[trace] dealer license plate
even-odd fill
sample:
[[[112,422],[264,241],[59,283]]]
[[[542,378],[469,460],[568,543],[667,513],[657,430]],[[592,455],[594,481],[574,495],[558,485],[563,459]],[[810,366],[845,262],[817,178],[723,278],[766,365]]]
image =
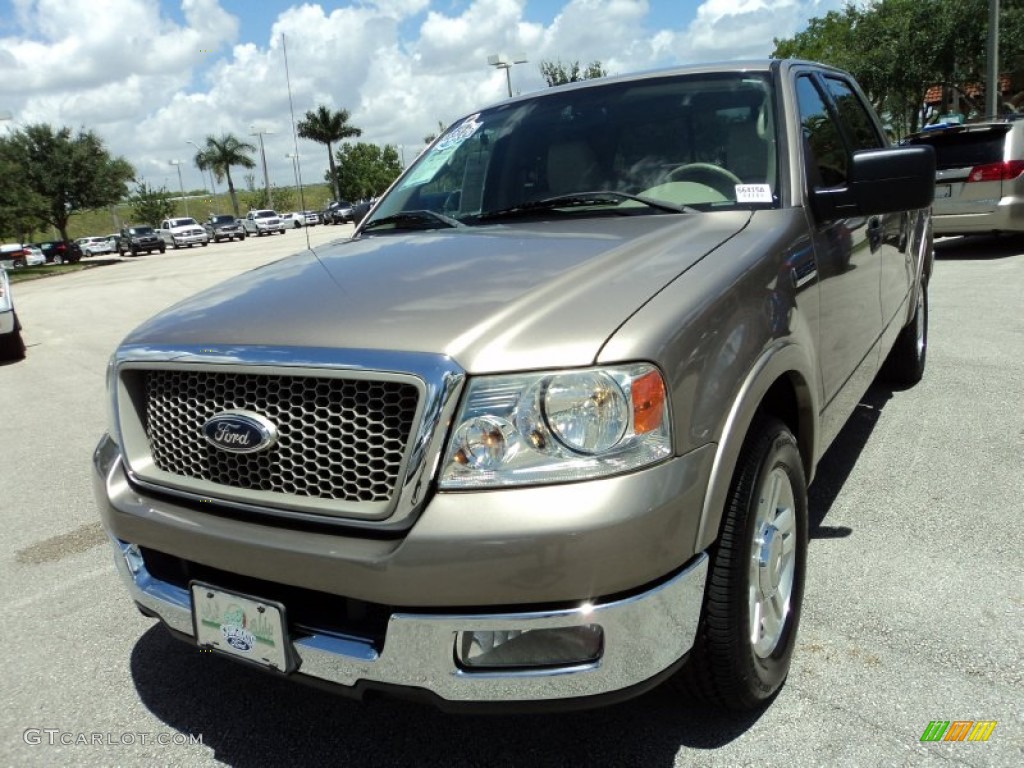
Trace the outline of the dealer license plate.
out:
[[[191,582],[194,627],[197,644],[202,648],[208,648],[273,669],[284,672],[291,671],[294,654],[290,652],[286,626],[284,606],[276,602],[265,601],[212,587],[198,582]]]
[[[936,185],[935,198],[949,198],[952,196],[951,185],[947,184]]]

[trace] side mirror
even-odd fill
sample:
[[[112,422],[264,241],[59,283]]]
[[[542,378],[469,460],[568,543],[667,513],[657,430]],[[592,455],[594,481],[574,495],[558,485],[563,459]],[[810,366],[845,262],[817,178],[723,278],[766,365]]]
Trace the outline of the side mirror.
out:
[[[859,151],[853,154],[846,187],[811,191],[811,201],[815,214],[822,220],[860,216],[869,216],[925,208],[932,204],[935,191],[935,159],[933,147],[925,145],[911,146]]]

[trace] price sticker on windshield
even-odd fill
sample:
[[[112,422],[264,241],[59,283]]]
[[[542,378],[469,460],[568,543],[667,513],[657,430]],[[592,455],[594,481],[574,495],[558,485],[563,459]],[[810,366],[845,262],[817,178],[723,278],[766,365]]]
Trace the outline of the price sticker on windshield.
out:
[[[772,203],[773,201],[771,186],[767,184],[739,184],[735,186],[736,201],[739,203]]]

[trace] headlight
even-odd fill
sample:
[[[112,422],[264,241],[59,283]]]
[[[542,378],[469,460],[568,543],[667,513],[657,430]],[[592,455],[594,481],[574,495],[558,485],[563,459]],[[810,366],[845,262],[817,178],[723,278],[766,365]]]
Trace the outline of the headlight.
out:
[[[441,489],[462,489],[565,482],[595,478],[628,471],[662,460],[672,452],[665,382],[657,368],[648,364],[629,365],[573,371],[481,377],[470,381],[446,454],[440,481]]]

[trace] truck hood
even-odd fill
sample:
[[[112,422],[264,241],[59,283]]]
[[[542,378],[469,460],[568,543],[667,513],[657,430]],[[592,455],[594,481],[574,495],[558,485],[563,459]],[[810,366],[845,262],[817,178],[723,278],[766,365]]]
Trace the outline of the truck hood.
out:
[[[245,346],[346,348],[447,354],[470,373],[591,365],[609,337],[654,294],[745,227],[752,214],[743,210],[719,213],[593,218],[423,232],[381,234],[332,243],[243,274],[166,310],[133,332],[124,343],[184,347]]]

